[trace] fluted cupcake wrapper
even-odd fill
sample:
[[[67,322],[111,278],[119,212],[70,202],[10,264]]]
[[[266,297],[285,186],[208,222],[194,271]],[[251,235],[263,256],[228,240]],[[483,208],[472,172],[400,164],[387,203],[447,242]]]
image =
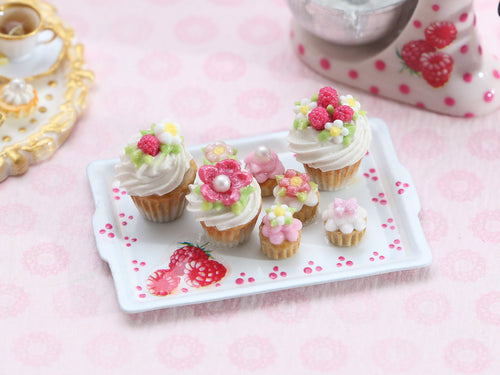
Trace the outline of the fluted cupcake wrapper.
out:
[[[268,258],[276,260],[285,259],[294,255],[297,251],[300,245],[301,234],[299,231],[299,236],[297,240],[293,242],[284,240],[280,245],[275,245],[270,242],[269,238],[262,234],[262,228],[263,224],[261,224],[259,230],[259,234],[260,240],[261,250]]]
[[[318,189],[322,191],[334,191],[341,188],[345,186],[353,180],[358,170],[362,160],[361,158],[359,161],[352,165],[348,166],[338,170],[328,171],[321,171],[320,169],[314,168],[308,165],[309,164],[304,164],[305,171],[309,174],[311,180],[318,184]]]
[[[366,227],[362,231],[354,230],[350,233],[346,234],[338,230],[333,232],[329,231],[325,231],[329,240],[333,245],[338,246],[346,247],[353,246],[357,245],[362,239],[366,231]]]
[[[320,196],[318,190],[316,193],[318,197],[318,202],[316,205],[312,206],[303,205],[301,209],[297,211],[293,214],[293,217],[299,220],[304,224],[307,224],[311,222],[314,218],[317,212],[319,205],[319,200]]]
[[[219,246],[231,248],[237,246],[246,242],[250,239],[252,232],[256,224],[256,222],[260,213],[261,207],[260,207],[258,212],[254,218],[249,222],[236,227],[223,230],[218,230],[216,226],[208,226],[202,221],[200,222],[205,231],[213,243]]]
[[[264,197],[272,196],[273,194],[274,187],[277,185],[277,182],[275,178],[273,179],[269,179],[262,183],[259,183],[261,190],[261,196]]]
[[[183,180],[179,186],[171,192],[161,196],[157,195],[143,196],[131,196],[133,201],[141,215],[146,219],[153,222],[162,223],[172,221],[180,217],[183,213],[187,204],[186,196],[189,192],[189,185],[194,182],[196,176],[197,166],[192,158],[190,167],[187,171]]]

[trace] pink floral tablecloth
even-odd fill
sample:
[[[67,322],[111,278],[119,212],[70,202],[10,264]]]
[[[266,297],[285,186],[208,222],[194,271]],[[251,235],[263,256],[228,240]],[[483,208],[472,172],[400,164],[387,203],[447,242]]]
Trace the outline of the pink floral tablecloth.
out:
[[[53,0],[60,14],[74,29],[77,40],[85,45],[86,66],[96,74],[87,109],[66,142],[49,160],[31,167],[26,174],[0,182],[0,358],[0,374],[117,374],[142,373],[231,374],[242,373],[309,374],[318,373],[367,374],[500,374],[500,202],[498,195],[500,160],[499,113],[468,119],[448,117],[393,102],[329,81],[308,69],[298,59],[289,42],[291,14],[284,0],[89,0],[83,1]],[[427,268],[220,301],[127,315],[119,307],[110,268],[98,255],[91,222],[95,207],[85,169],[92,161],[117,157],[131,134],[164,117],[175,118],[183,127],[188,146],[220,139],[227,140],[285,130],[293,119],[292,103],[328,84],[353,93],[372,116],[386,121],[400,161],[410,172],[421,200],[421,222],[434,259]],[[495,0],[474,1],[483,48],[500,56],[500,21]]]

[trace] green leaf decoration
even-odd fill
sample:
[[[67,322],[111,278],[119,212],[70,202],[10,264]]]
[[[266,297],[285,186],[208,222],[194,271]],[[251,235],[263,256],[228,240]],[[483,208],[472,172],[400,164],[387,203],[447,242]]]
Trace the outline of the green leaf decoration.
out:
[[[327,109],[327,112],[331,115],[333,115],[335,111],[335,107],[334,109],[333,105],[329,104],[326,109]]]
[[[301,101],[295,101],[294,104],[296,106],[300,106],[301,105]]]
[[[307,118],[303,118],[299,119],[296,119],[294,122],[294,129],[297,130],[302,130],[306,129],[309,125],[309,122]]]
[[[285,217],[285,225],[289,225],[293,223],[293,217],[291,216],[289,217]]]
[[[345,135],[342,141],[342,144],[345,146],[347,146],[351,144],[352,140],[352,136],[348,135],[346,137]]]
[[[296,194],[297,199],[300,203],[304,203],[307,200],[308,194],[307,192],[300,192]]]
[[[284,187],[280,187],[277,192],[277,195],[281,197],[285,197],[286,195],[286,188]]]
[[[212,202],[203,201],[201,206],[201,210],[204,211],[209,211],[213,209],[214,205]]]
[[[196,194],[202,195],[201,192],[201,185],[197,185],[193,190]]]
[[[322,142],[324,142],[328,141],[330,137],[330,132],[326,129],[322,131],[318,134],[318,140]]]
[[[238,215],[242,213],[244,209],[245,205],[240,201],[239,201],[231,205],[231,210],[233,214]]]
[[[165,154],[178,154],[180,153],[182,149],[180,145],[164,144],[163,143],[160,147],[160,151]]]
[[[275,218],[273,219],[272,219],[269,221],[272,228],[273,227],[274,227],[278,225],[277,219]]]
[[[320,94],[316,93],[311,97],[311,101],[313,102],[317,102],[319,95]]]
[[[148,154],[145,154],[143,158],[143,161],[144,163],[149,165],[153,163],[154,159],[154,157]]]
[[[313,181],[309,181],[309,183],[311,187],[311,191],[317,190],[318,189],[318,185],[314,182]],[[295,209],[294,207],[294,211],[295,213]]]
[[[216,211],[220,211],[225,208],[224,204],[222,202],[218,201],[217,201],[215,202],[214,203],[214,208]]]

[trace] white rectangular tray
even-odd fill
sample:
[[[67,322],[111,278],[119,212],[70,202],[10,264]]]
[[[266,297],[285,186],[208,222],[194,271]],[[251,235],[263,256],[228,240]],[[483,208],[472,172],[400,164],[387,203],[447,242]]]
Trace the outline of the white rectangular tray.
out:
[[[88,166],[88,175],[95,203],[93,227],[99,254],[109,265],[113,276],[120,305],[124,311],[134,313],[175,306],[199,303],[328,282],[350,279],[426,266],[431,263],[432,257],[418,218],[420,207],[418,196],[409,173],[398,161],[387,127],[382,120],[370,118],[373,140],[353,184],[337,192],[321,192],[319,213],[314,221],[303,228],[301,245],[297,254],[285,260],[269,260],[260,251],[258,232],[258,221],[251,240],[238,248],[224,249],[208,245],[214,258],[227,268],[227,274],[218,284],[198,289],[192,288],[182,282],[172,294],[162,297],[152,295],[146,290],[146,280],[155,270],[168,268],[169,258],[180,242],[203,243],[208,241],[200,225],[188,210],[176,222],[161,224],[151,223],[141,217],[129,196],[118,185],[114,178],[114,167],[118,159],[95,161]],[[368,212],[368,227],[364,238],[358,246],[347,248],[335,247],[328,242],[322,224],[321,213],[335,197],[346,199],[354,196]],[[241,160],[258,146],[264,144],[277,152],[285,167],[303,171],[303,167],[287,149],[286,131],[260,136],[226,142],[238,150],[237,156]],[[201,145],[189,148],[196,161],[201,166]],[[274,203],[272,197],[263,200],[263,209]]]

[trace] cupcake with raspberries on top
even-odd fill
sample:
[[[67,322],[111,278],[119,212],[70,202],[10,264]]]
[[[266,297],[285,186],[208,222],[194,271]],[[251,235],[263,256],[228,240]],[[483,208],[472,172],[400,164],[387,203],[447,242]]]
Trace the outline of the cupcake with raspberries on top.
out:
[[[272,196],[274,187],[277,185],[276,176],[284,174],[284,167],[277,154],[266,146],[262,145],[249,154],[244,160],[246,169],[255,177],[261,188],[262,197]]]
[[[186,206],[185,196],[189,191],[189,185],[195,181],[197,166],[193,158],[184,145],[184,139],[180,134],[180,128],[178,124],[168,121],[163,121],[157,124],[153,124],[150,129],[141,131],[132,137],[120,156],[120,160],[116,167],[116,178],[121,186],[131,197],[138,210],[145,219],[155,222],[168,222],[176,219],[182,215]]]
[[[305,224],[310,222],[316,215],[319,204],[320,195],[317,186],[314,182],[310,181],[310,176],[306,173],[300,173],[292,169],[286,170],[284,175],[277,176],[277,185],[274,189],[273,194],[275,197],[275,202],[286,205],[295,209],[293,216]]]
[[[213,165],[204,165],[199,168],[197,182],[189,187],[191,191],[187,196],[188,203],[187,210],[193,212],[197,221],[199,221],[206,233],[213,243],[221,246],[232,247],[248,241],[254,228],[262,206],[262,199],[259,185],[249,172],[242,170],[239,162],[233,159],[224,159]]]
[[[351,95],[341,95],[331,87],[324,87],[310,99],[303,99],[295,104],[295,119],[288,135],[289,150],[296,154],[296,159],[304,165],[306,171],[318,185],[320,190],[332,191],[342,187],[353,181],[363,157],[368,150],[371,139],[371,130],[365,111],[361,109],[360,103]]]

